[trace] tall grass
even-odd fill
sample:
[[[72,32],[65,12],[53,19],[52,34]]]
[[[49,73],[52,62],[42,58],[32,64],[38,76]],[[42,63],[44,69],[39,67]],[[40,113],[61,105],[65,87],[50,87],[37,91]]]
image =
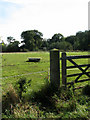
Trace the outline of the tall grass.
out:
[[[83,94],[83,92],[77,92],[73,93],[72,89],[68,89],[66,90],[61,87],[57,90],[51,87],[50,83],[46,83],[41,89],[42,90],[33,93],[33,96],[28,96],[28,98],[26,101],[22,95],[22,98],[19,98],[19,101],[13,101],[13,99],[11,100],[11,98],[14,98],[17,96],[14,89],[10,88],[8,96],[7,94],[2,97],[4,97],[3,101],[3,105],[5,108],[3,112],[3,118],[50,118],[69,119],[78,119],[89,120],[89,110],[90,108],[88,107],[90,104],[90,97],[86,95],[84,95]],[[7,105],[6,107],[5,101],[6,102],[7,102]],[[13,94],[9,94],[13,92],[15,93]],[[6,101],[6,99],[4,98],[8,98],[8,100]],[[83,90],[84,91],[85,87]],[[9,101],[10,99],[11,101]],[[85,91],[84,93],[85,94]]]

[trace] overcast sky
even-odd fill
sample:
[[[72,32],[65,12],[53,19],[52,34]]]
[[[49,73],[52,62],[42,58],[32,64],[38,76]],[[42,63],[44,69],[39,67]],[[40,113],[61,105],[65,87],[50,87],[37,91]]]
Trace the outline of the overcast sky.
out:
[[[11,36],[18,40],[20,40],[21,37],[20,36],[23,31],[27,30],[31,30],[35,29],[43,33],[43,38],[50,38],[56,33],[60,33],[64,35],[65,37],[70,35],[74,35],[79,31],[83,31],[88,30],[88,0],[0,0],[0,35],[5,42],[8,36]]]

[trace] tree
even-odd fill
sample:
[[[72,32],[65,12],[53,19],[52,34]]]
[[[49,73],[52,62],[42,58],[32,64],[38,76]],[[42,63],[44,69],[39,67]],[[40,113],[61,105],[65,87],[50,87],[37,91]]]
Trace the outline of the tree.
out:
[[[80,45],[79,46],[80,51],[81,50],[88,50],[89,38],[88,36],[90,35],[90,31],[80,32],[82,31],[76,33],[76,39],[77,37]]]
[[[20,50],[19,45],[19,41],[15,41],[13,42],[9,44],[8,44],[7,48],[7,52],[19,52]]]
[[[63,41],[59,42],[55,42],[51,44],[50,43],[49,49],[53,49],[56,48],[57,49],[66,51],[67,50],[72,50],[74,48],[72,46],[69,42]]]
[[[43,39],[41,47],[41,49],[45,51],[48,50],[49,43],[48,43],[47,39]]]
[[[58,33],[59,34],[54,34],[50,40],[49,38],[49,42],[52,43],[56,42],[60,42],[64,40],[64,36],[62,34]]]
[[[83,51],[88,50],[89,50],[90,40],[89,41],[90,35],[90,31],[86,31],[84,32],[80,31],[78,32],[77,32],[75,36],[70,36],[65,38],[65,42],[66,41],[72,44],[74,50],[85,50]]]
[[[25,31],[21,33],[21,38],[23,39],[22,43],[25,43],[25,48],[31,51],[40,49],[40,48],[42,44],[42,38],[43,34],[37,30],[27,30],[29,31]]]
[[[71,43],[73,46],[76,39],[76,36],[72,35],[67,37],[66,36],[65,41]]]
[[[73,46],[73,50],[80,50],[80,47],[79,38],[75,38],[77,39],[75,40]]]

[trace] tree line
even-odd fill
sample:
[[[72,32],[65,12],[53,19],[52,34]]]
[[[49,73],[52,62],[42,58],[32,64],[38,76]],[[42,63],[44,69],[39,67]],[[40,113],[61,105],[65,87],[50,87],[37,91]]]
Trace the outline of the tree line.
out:
[[[4,42],[3,40],[0,44],[1,47],[2,45],[2,52],[20,52],[35,51],[44,50],[42,51],[47,51],[55,48],[63,51],[74,51],[79,50],[84,51],[88,51],[90,46],[90,39],[89,41],[90,35],[90,30],[87,30],[83,32],[81,31],[77,32],[76,35],[72,35],[65,37],[60,33],[57,33],[52,36],[52,38],[46,39],[43,38],[43,34],[37,30],[26,30],[28,31],[24,31],[21,33],[21,37],[22,41],[20,42],[17,40],[16,40],[12,37],[11,36],[7,37],[8,44],[4,43]]]

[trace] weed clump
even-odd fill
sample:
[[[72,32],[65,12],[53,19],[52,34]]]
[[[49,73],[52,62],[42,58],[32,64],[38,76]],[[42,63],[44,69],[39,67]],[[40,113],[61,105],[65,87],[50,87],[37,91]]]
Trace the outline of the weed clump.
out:
[[[10,84],[8,88],[8,92],[3,95],[2,98],[2,109],[3,107],[2,112],[4,112],[6,115],[7,111],[8,109],[10,113],[11,111],[11,110],[15,104],[17,104],[19,101],[19,97],[17,93],[16,92],[16,91],[12,85]]]
[[[23,92],[26,92],[29,85],[30,87],[31,83],[31,80],[28,81],[28,83],[25,77],[21,78],[20,79],[16,84],[15,87],[17,90],[17,92],[21,100]]]

